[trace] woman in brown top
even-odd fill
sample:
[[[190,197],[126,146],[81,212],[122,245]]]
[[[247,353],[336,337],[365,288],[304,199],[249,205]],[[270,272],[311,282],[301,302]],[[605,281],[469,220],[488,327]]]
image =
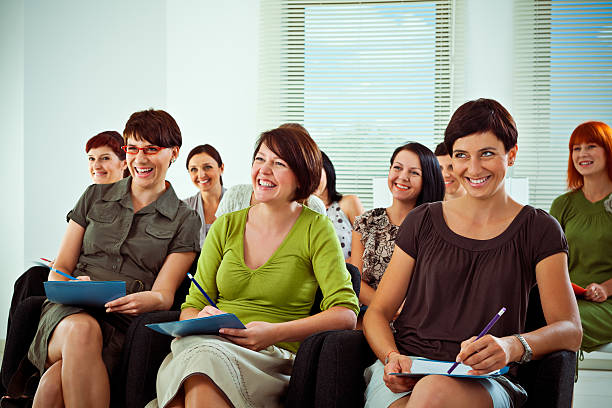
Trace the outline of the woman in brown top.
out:
[[[43,374],[34,398],[34,407],[56,407],[71,406],[108,407],[110,402],[109,374],[113,373],[130,317],[150,311],[169,309],[173,303],[174,293],[191,265],[199,248],[200,221],[198,215],[176,197],[171,185],[165,179],[167,169],[177,158],[181,144],[180,130],[172,117],[164,111],[149,110],[135,113],[129,119],[124,130],[125,150],[131,176],[112,184],[95,184],[89,187],[68,216],[68,225],[54,267],[83,280],[126,280],[127,295],[106,304],[104,312],[45,302],[36,335],[28,353],[28,358]],[[68,280],[55,272],[51,272],[48,280]]]
[[[514,120],[496,100],[480,99],[463,104],[452,117],[445,133],[445,143],[452,154],[453,170],[467,193],[463,198],[424,205],[410,212],[401,226],[392,258],[364,319],[364,331],[369,343],[379,360],[366,370],[366,406],[397,406],[429,405],[436,401],[436,406],[481,407],[521,406],[526,397],[525,390],[505,376],[480,379],[469,379],[432,375],[417,379],[388,375],[392,372],[410,372],[411,355],[446,361],[459,361],[472,368],[471,373],[477,375],[500,369],[512,362],[524,362],[558,350],[578,350],[581,339],[580,321],[567,270],[567,243],[558,223],[544,211],[518,204],[505,192],[504,183],[507,167],[513,165],[517,154],[517,133]],[[523,335],[529,291],[537,282],[548,326]],[[508,310],[485,336],[475,342],[475,337],[503,305]],[[388,325],[400,304],[405,301],[404,306],[394,325],[395,336]]]

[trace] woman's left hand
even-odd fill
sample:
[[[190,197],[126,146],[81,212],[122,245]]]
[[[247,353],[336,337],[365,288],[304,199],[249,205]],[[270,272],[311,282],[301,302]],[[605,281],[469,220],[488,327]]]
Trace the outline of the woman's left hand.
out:
[[[470,366],[473,369],[467,373],[473,375],[482,375],[492,371],[500,369],[514,361],[512,356],[522,355],[522,344],[513,336],[498,338],[491,335],[486,335],[475,341],[475,336],[461,343],[461,349],[456,359],[466,365]],[[521,350],[518,350],[517,343],[521,346]]]
[[[595,283],[590,283],[586,288],[585,299],[591,301],[600,303],[606,301],[609,295],[606,289],[603,285]]]
[[[254,321],[246,324],[246,329],[235,329],[225,328],[218,330],[221,336],[241,346],[255,351],[259,351],[278,342],[278,326],[273,323],[258,321]]]
[[[161,293],[152,291],[143,291],[141,292],[133,293],[114,300],[105,304],[106,312],[108,313],[112,312],[125,314],[134,316],[159,309],[163,299]]]

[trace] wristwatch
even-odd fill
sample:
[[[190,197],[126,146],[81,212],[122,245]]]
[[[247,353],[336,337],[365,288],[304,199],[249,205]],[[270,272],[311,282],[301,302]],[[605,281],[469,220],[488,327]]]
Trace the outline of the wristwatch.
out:
[[[518,363],[521,364],[528,363],[526,362],[532,361],[531,360],[533,353],[531,348],[525,339],[521,334],[514,334],[515,337],[521,342],[523,346],[525,351],[520,360]]]

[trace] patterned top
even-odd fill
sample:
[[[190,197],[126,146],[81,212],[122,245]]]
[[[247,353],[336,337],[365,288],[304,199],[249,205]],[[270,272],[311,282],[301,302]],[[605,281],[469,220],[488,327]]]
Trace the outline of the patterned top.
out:
[[[361,241],[364,246],[362,274],[362,280],[375,289],[376,289],[389,262],[392,256],[399,227],[391,223],[387,215],[385,208],[376,208],[364,213],[363,215],[356,217],[355,221],[354,230],[362,235]]]
[[[328,217],[331,219],[342,248],[345,260],[351,256],[352,230],[352,226],[346,214],[341,209],[339,202],[335,201],[330,204],[326,211]]]

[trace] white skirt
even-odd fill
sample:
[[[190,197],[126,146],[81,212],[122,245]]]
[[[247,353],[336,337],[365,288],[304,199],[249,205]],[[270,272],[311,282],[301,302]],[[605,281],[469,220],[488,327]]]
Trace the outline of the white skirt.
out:
[[[258,352],[237,345],[219,336],[205,335],[193,335],[172,340],[171,352],[164,360],[159,368],[156,385],[157,399],[147,404],[146,408],[165,407],[176,395],[185,380],[194,374],[207,375],[221,389],[236,408],[267,407],[282,407],[284,395],[287,389],[295,355],[291,352],[275,346],[271,346]]]

